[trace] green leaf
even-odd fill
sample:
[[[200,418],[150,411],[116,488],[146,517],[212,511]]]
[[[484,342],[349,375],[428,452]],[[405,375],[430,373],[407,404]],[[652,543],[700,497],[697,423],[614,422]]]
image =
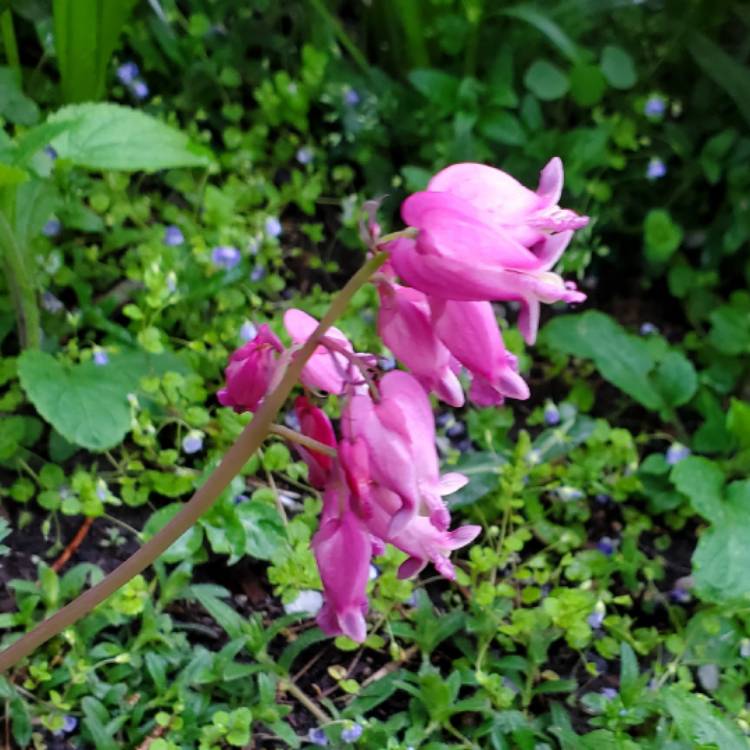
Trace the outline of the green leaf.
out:
[[[0,188],[10,187],[18,185],[28,180],[30,175],[25,170],[18,167],[0,162]]]
[[[444,107],[453,107],[458,93],[459,81],[455,76],[438,70],[428,69],[414,69],[408,75],[408,79],[412,86],[431,102]]]
[[[209,584],[195,584],[189,587],[189,594],[195,598],[208,612],[211,616],[227,633],[232,638],[239,638],[242,634],[245,620],[240,614],[215,594],[216,587]]]
[[[43,226],[57,210],[60,205],[61,199],[56,187],[52,181],[39,178],[35,178],[18,186],[17,190],[15,226],[15,232],[18,243],[22,248],[26,248],[32,239],[39,235]]]
[[[504,111],[500,111],[487,115],[480,120],[478,128],[481,135],[489,140],[506,145],[517,146],[522,145],[526,143],[527,137],[522,125],[517,117],[511,113]]]
[[[54,138],[68,129],[75,125],[75,120],[61,122],[46,122],[28,130],[20,139],[13,159],[14,164],[21,166],[27,166],[34,155],[50,143]]]
[[[726,419],[726,427],[738,440],[741,448],[750,448],[750,403],[733,398],[732,397]]]
[[[649,409],[658,411],[666,407],[663,398],[647,374],[656,366],[656,360],[645,340],[629,334],[610,317],[595,311],[589,311],[580,315],[564,316],[552,320],[544,329],[544,336],[549,345],[574,356],[593,359],[602,376]]]
[[[256,500],[243,502],[236,506],[236,511],[245,532],[246,544],[245,553],[258,559],[269,560],[287,545],[286,530],[277,510],[268,504]]]
[[[203,533],[202,528],[199,524],[195,524],[175,541],[159,558],[165,562],[179,562],[192,559],[195,554],[201,547],[203,539]],[[143,528],[144,539],[149,539],[165,526],[184,506],[180,503],[171,503],[153,513],[148,520]]]
[[[499,483],[499,478],[503,465],[508,461],[503,457],[490,452],[477,451],[477,452],[463,454],[457,463],[443,467],[443,471],[456,471],[464,474],[470,479],[469,483],[459,490],[447,497],[448,504],[452,509],[464,507],[473,504],[490,493],[497,490]]]
[[[726,92],[734,101],[746,121],[750,124],[750,69],[738,62],[707,37],[699,32],[693,31],[688,34],[687,38],[689,48],[693,58],[703,71],[705,75]]]
[[[602,50],[601,63],[601,69],[608,83],[615,88],[620,89],[628,89],[635,85],[637,78],[634,64],[630,55],[620,47],[609,45]]]
[[[579,64],[572,69],[570,73],[570,83],[571,93],[574,99],[580,106],[589,107],[599,102],[607,88],[607,83],[604,76],[598,66],[589,64]]]
[[[63,97],[67,102],[77,102],[100,99],[104,95],[109,60],[116,46],[119,34],[138,0],[53,0],[55,47],[60,74]]]
[[[727,305],[722,305],[710,313],[711,329],[709,333],[709,338],[712,344],[724,354],[737,355],[750,351],[750,316],[747,311],[739,306]]]
[[[670,477],[677,490],[689,498],[694,511],[709,521],[720,521],[723,517],[723,502],[722,497],[725,478],[723,473],[717,464],[705,457],[689,456],[673,466]]]
[[[682,228],[673,221],[668,211],[661,209],[653,209],[648,212],[644,222],[644,237],[646,258],[653,263],[664,263],[668,261],[680,245],[683,238]]]
[[[559,99],[568,91],[569,83],[567,76],[555,65],[545,60],[537,60],[528,68],[524,77],[524,83],[531,92],[540,99],[546,101]]]
[[[564,31],[550,18],[532,5],[520,5],[515,7],[507,8],[500,12],[504,15],[524,21],[538,30],[573,63],[577,63],[581,58],[581,54],[576,45]]]
[[[673,686],[664,689],[658,694],[667,712],[671,715],[674,722],[674,730],[693,747],[715,748],[719,750],[747,750],[750,746],[747,739],[736,725],[716,709],[705,697],[690,693],[679,687]]]
[[[18,72],[8,67],[0,67],[0,116],[15,124],[28,125],[34,124],[39,116],[39,109],[33,100],[24,95],[21,89],[20,78]]]
[[[722,515],[700,538],[693,557],[693,572],[696,593],[704,600],[727,606],[747,607],[750,602],[750,576],[746,575],[750,567],[750,546],[748,542],[750,535],[750,479],[729,485]]]
[[[665,402],[673,407],[681,406],[688,402],[696,392],[698,384],[697,374],[691,362],[682,353],[675,351],[670,351],[662,358],[653,374],[653,379]]]
[[[141,377],[171,367],[171,358],[158,358],[135,351],[112,355],[108,366],[98,366],[92,362],[76,365],[65,365],[46,352],[27,350],[18,358],[18,373],[22,387],[41,416],[69,441],[94,451],[104,451],[120,443],[130,428],[130,410],[127,395],[136,391]]]
[[[195,144],[183,133],[141,111],[115,104],[97,103],[66,106],[49,117],[49,122],[75,122],[70,128],[55,137],[51,143],[60,157],[66,159],[79,166],[95,170],[152,171],[179,167],[206,166],[211,163],[210,153],[203,147]]]

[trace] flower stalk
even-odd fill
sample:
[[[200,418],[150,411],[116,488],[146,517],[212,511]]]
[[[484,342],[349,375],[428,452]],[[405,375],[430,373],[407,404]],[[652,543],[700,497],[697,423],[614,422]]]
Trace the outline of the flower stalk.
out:
[[[220,464],[174,518],[131,556],[101,581],[38,625],[0,653],[0,673],[5,672],[46,642],[79,620],[149,566],[162,554],[208,510],[261,444],[270,432],[276,416],[299,379],[303,367],[318,345],[320,340],[336,319],[342,315],[354,295],[386,261],[387,255],[383,253],[373,256],[356,272],[338,294],[315,330],[291,361],[280,383],[264,400],[259,410],[224,456]]]

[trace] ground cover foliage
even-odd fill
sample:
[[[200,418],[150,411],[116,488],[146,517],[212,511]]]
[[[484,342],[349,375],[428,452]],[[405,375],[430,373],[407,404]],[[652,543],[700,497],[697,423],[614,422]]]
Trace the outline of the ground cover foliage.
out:
[[[5,644],[98,580],[172,517],[248,421],[215,400],[228,354],[265,322],[282,336],[281,313],[293,305],[317,316],[364,255],[356,230],[364,200],[385,195],[379,218],[385,229],[399,229],[398,204],[445,164],[466,160],[491,162],[529,184],[552,155],[566,165],[566,204],[593,217],[564,257],[561,270],[590,295],[580,310],[550,309],[532,353],[508,324],[505,343],[518,357],[533,398],[496,409],[435,407],[443,467],[472,479],[450,502],[456,517],[484,527],[476,542],[456,555],[458,582],[448,585],[428,570],[415,582],[396,579],[402,555],[390,550],[372,571],[369,635],[364,645],[324,636],[307,613],[320,586],[309,544],[321,505],[302,464],[282,441],[269,440],[215,506],[151,569],[0,680],[0,739],[7,748],[149,748],[153,750],[287,747],[436,748],[671,750],[748,748],[750,663],[750,384],[750,265],[749,12],[740,3],[565,1],[532,5],[459,0],[372,3],[156,0],[124,4],[111,19],[92,2],[70,3],[84,23],[42,2],[1,3],[6,66],[0,69],[0,183],[2,210],[41,308],[42,348],[23,350],[11,272],[0,290],[0,636]],[[374,329],[375,292],[365,288],[339,325],[359,349],[382,354]],[[74,37],[96,18],[105,31],[92,40]],[[20,51],[16,65],[6,28],[11,12]],[[83,528],[85,536],[68,561],[59,557]],[[508,304],[497,312],[504,326],[517,312]],[[74,51],[100,66],[90,71]]]

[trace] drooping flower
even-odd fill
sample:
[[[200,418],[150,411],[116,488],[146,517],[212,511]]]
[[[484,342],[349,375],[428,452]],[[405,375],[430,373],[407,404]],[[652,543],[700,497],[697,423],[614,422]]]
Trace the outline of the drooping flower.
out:
[[[667,450],[665,456],[667,464],[671,466],[675,465],[689,456],[691,452],[688,447],[678,442],[674,442]]]
[[[318,624],[327,635],[345,635],[357,642],[363,642],[366,635],[365,615],[368,607],[366,591],[369,577],[369,568],[372,551],[370,536],[365,526],[349,506],[348,491],[343,483],[329,483],[324,494],[324,507],[319,529],[313,537],[312,546],[323,585],[325,602],[317,617]]]
[[[314,406],[305,396],[300,396],[295,401],[294,409],[299,425],[299,429],[302,434],[332,448],[336,448],[336,439],[332,424],[323,410]],[[311,449],[299,444],[295,444],[295,448],[308,467],[308,477],[311,485],[322,490],[330,476],[333,464],[333,458],[326,454]]]
[[[226,387],[218,392],[217,397],[222,405],[233,407],[236,412],[256,411],[268,391],[272,389],[273,384],[280,373],[279,356],[285,349],[277,337],[265,323],[259,327],[256,337],[239,348],[231,355],[229,363],[225,371]]]
[[[378,319],[378,331],[383,341],[399,360],[404,363],[427,391],[431,391],[448,404],[458,407],[464,404],[463,390],[456,374],[458,368],[450,352],[437,336],[431,315],[429,301],[425,294],[417,290],[383,281],[379,284],[380,304]]]
[[[55,218],[51,218],[43,225],[42,230],[42,234],[48,238],[52,238],[57,236],[61,233],[62,229],[62,225],[59,219]]]
[[[393,371],[386,374],[379,383],[380,398],[377,402],[364,390],[351,395],[342,414],[342,433],[352,443],[358,442],[366,447],[368,477],[378,485],[392,491],[401,500],[401,506],[393,511],[390,523],[390,534],[397,534],[419,512],[424,512],[438,529],[447,529],[451,516],[440,497],[466,481],[462,474],[451,474],[440,478],[435,439],[434,419],[427,395],[416,379],[407,373],[400,371]],[[345,453],[341,460],[348,460]]]
[[[524,400],[530,396],[528,387],[517,371],[518,367],[516,358],[506,350],[491,304],[485,301],[459,301],[431,299],[432,320],[435,332],[451,353],[473,376],[470,398],[480,406],[500,405],[507,397]]]
[[[326,332],[323,343],[318,346],[303,368],[301,376],[302,383],[309,388],[324,391],[335,395],[342,394],[347,384],[357,377],[350,358],[355,356],[353,348],[345,335],[337,327],[330,327]],[[303,311],[293,308],[284,313],[284,326],[297,347],[304,344],[317,328],[318,321]],[[369,355],[355,355],[366,358],[362,361],[370,361]]]
[[[407,224],[419,230],[416,239],[400,239],[388,244],[392,265],[402,279],[416,288],[438,298],[471,301],[493,300],[518,301],[522,306],[518,325],[529,344],[534,342],[538,325],[540,303],[584,301],[585,295],[551,271],[576,230],[586,225],[589,218],[558,206],[563,177],[561,161],[555,157],[543,170],[537,192],[530,191],[504,172],[479,164],[458,164],[443,170],[429,182],[428,190],[413,194],[402,204],[402,216]]]

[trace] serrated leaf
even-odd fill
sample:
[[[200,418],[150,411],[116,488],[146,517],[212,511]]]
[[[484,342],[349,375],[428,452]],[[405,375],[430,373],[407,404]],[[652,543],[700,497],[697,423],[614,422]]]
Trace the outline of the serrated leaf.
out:
[[[706,699],[678,687],[670,687],[662,690],[659,696],[667,712],[672,716],[675,731],[694,747],[714,747],[721,750],[748,750],[750,743],[737,726],[722,714]]]
[[[181,167],[207,166],[211,163],[210,153],[203,147],[191,142],[186,134],[138,110],[114,104],[104,103],[89,103],[63,107],[48,118],[51,123],[74,121],[74,125],[54,138],[51,143],[60,157],[66,159],[79,166],[96,170],[151,171]]]

